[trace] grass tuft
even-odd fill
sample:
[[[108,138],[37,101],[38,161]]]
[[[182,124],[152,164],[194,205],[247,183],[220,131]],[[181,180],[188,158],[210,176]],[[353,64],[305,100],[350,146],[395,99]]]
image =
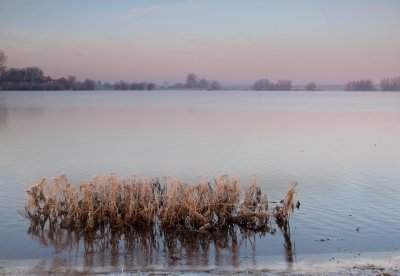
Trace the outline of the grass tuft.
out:
[[[35,225],[49,225],[50,229],[65,229],[77,231],[92,232],[107,228],[116,229],[130,229],[148,227],[159,225],[164,229],[203,232],[219,231],[234,226],[238,226],[243,229],[259,231],[269,229],[272,217],[280,228],[288,223],[290,216],[294,209],[294,199],[297,182],[292,185],[281,205],[277,205],[270,213],[268,209],[268,199],[266,194],[262,194],[255,175],[247,188],[241,189],[239,178],[226,175],[217,176],[212,184],[205,178],[200,180],[194,185],[186,183],[176,178],[167,177],[164,184],[160,183],[159,179],[154,179],[141,175],[136,175],[125,178],[118,178],[115,173],[104,176],[94,177],[89,181],[82,182],[79,187],[74,186],[69,183],[65,174],[56,177],[49,181],[43,178],[27,190],[27,200],[22,214]]]

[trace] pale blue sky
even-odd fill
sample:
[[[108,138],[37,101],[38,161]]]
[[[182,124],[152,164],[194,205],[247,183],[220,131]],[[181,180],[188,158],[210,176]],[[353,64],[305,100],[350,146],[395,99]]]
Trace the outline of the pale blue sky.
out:
[[[191,72],[226,83],[251,83],[258,78],[267,77],[273,80],[284,78],[292,79],[296,83],[304,83],[313,80],[319,83],[340,83],[357,78],[371,78],[378,82],[382,77],[400,75],[400,1],[360,0],[356,1],[328,0],[323,1],[311,0],[242,1],[226,0],[212,1],[204,0],[172,1],[67,1],[1,0],[0,5],[0,49],[4,50],[8,57],[7,65],[19,67],[36,65],[44,69],[45,73],[55,77],[73,74],[82,79],[86,77],[105,81],[128,80],[146,80],[160,83],[165,80],[172,82],[183,80],[186,74]]]

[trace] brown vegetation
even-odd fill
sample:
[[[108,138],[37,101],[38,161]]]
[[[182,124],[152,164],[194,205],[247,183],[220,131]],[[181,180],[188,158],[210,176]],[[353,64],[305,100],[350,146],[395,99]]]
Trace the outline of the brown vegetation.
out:
[[[295,184],[288,192],[284,200],[269,213],[267,196],[263,195],[254,177],[249,187],[240,190],[240,180],[236,177],[223,175],[216,178],[213,184],[204,179],[193,185],[181,181],[175,178],[165,178],[165,185],[160,183],[159,179],[153,179],[140,175],[123,178],[118,178],[114,173],[108,176],[94,177],[88,182],[82,182],[79,188],[70,184],[65,175],[57,176],[50,182],[44,178],[27,190],[28,197],[22,214],[31,220],[32,224],[44,226],[48,224],[50,229],[64,229],[91,232],[106,228],[117,229],[134,229],[159,225],[164,229],[190,231],[204,233],[228,228],[236,225],[243,229],[262,231],[268,230],[273,217],[280,228],[288,224],[289,217],[294,207]]]

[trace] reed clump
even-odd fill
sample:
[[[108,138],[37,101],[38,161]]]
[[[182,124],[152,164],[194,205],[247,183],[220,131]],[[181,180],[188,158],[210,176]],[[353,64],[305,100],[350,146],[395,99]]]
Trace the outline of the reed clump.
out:
[[[274,208],[273,213],[274,219],[275,217],[276,222],[280,228],[285,227],[288,225],[288,221],[292,212],[294,211],[294,197],[296,193],[295,189],[298,184],[296,181],[292,181],[292,186],[288,191],[286,195],[284,200],[281,201],[282,205],[278,205]]]
[[[239,178],[226,175],[216,177],[212,183],[205,178],[193,185],[186,183],[176,178],[167,177],[162,185],[159,179],[154,179],[141,175],[136,175],[124,178],[118,178],[115,173],[106,176],[94,177],[89,181],[82,182],[79,187],[70,184],[65,174],[58,176],[49,181],[43,178],[27,190],[27,200],[22,214],[31,220],[32,224],[44,226],[48,224],[51,229],[61,228],[70,230],[87,231],[95,231],[106,228],[112,229],[153,227],[160,226],[166,230],[178,230],[202,232],[210,232],[234,226],[251,230],[265,230],[269,228],[272,218],[280,225],[287,223],[293,208],[296,183],[288,192],[282,204],[276,206],[272,211],[268,212],[268,199],[257,184],[255,176],[247,188],[241,189]]]

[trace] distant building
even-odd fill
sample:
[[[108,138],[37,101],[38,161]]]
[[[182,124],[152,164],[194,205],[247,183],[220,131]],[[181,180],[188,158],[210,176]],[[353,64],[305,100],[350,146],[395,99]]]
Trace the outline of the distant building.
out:
[[[47,84],[53,83],[54,80],[49,76],[43,76],[42,81]]]

